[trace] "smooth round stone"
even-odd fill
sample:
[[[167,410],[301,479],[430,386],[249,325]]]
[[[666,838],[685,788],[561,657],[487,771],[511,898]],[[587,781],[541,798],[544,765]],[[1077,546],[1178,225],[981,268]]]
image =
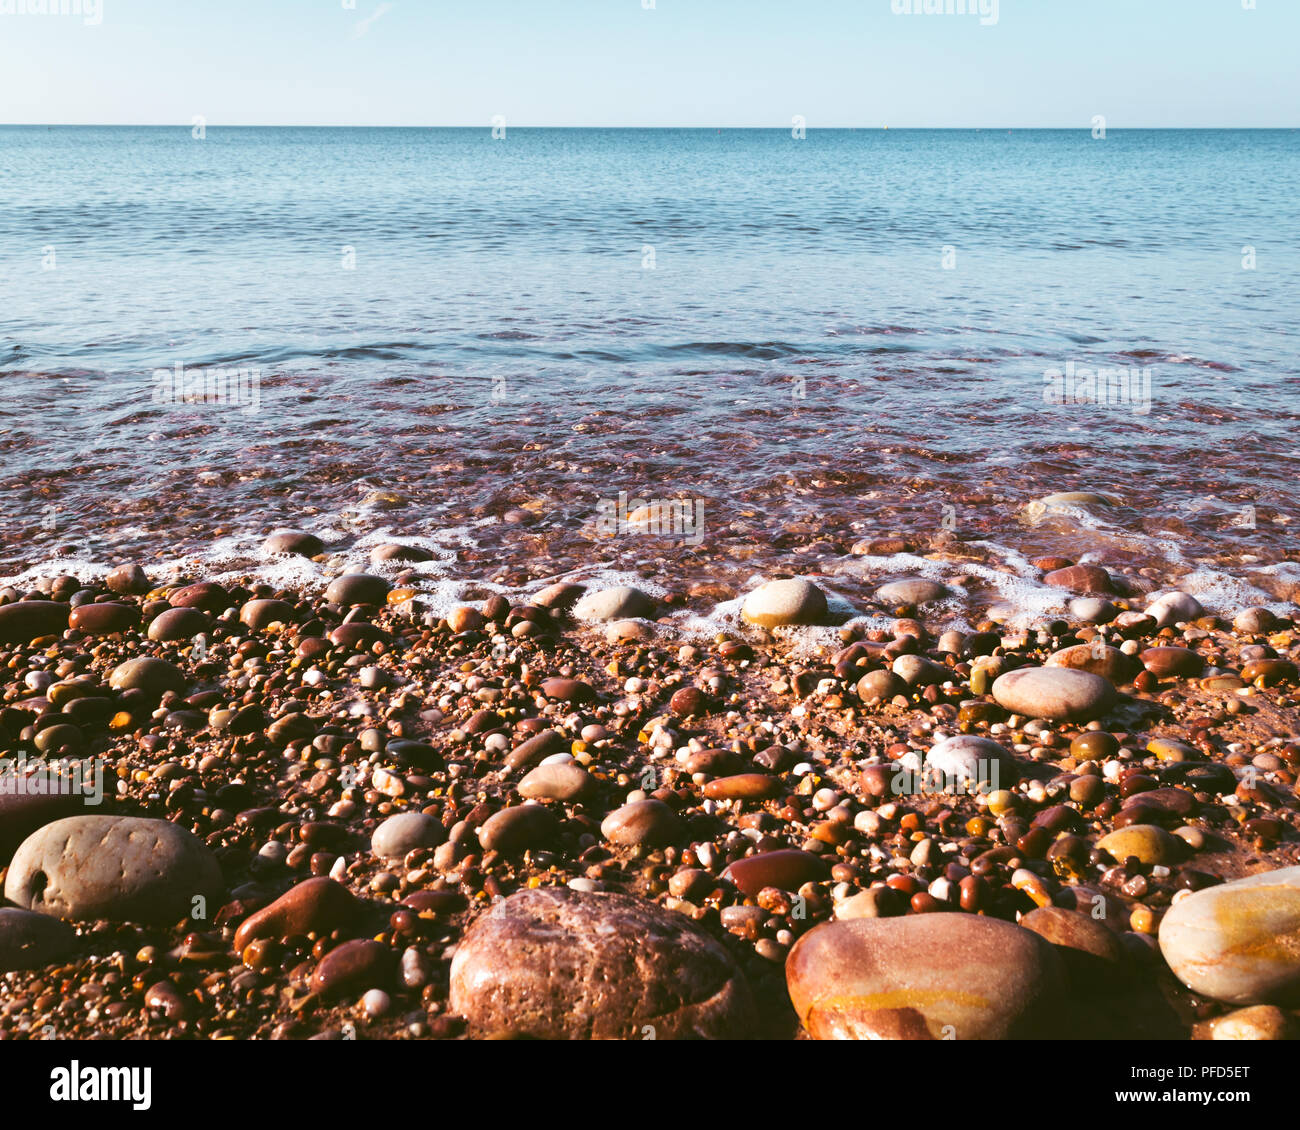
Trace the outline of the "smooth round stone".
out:
[[[169,604],[174,608],[196,608],[211,613],[219,613],[231,605],[230,595],[221,585],[211,582],[200,582],[185,586],[169,594],[167,598]]]
[[[387,543],[373,548],[370,554],[371,563],[376,565],[390,562],[409,563],[420,563],[427,562],[433,559],[433,552],[418,546]]]
[[[34,742],[37,751],[43,754],[78,753],[84,748],[85,738],[82,732],[77,726],[69,724],[59,724],[41,729]]]
[[[508,855],[531,849],[546,847],[553,843],[559,831],[559,824],[554,814],[542,805],[526,804],[503,809],[492,816],[478,829],[479,841],[485,851],[495,850]]]
[[[139,565],[129,564],[116,567],[106,575],[104,584],[109,591],[121,595],[143,595],[150,590],[151,584],[145,572]]]
[[[1132,855],[1145,865],[1169,865],[1180,861],[1186,856],[1186,846],[1184,842],[1157,825],[1147,824],[1134,824],[1109,833],[1098,841],[1097,847],[1109,853],[1120,864]]]
[[[1300,865],[1262,873],[1202,890],[1173,903],[1163,919],[1158,934],[1160,950],[1177,978],[1200,995],[1233,1004],[1274,1004],[1293,1007],[1300,1002]]]
[[[1271,631],[1277,623],[1277,618],[1269,609],[1260,607],[1253,607],[1242,610],[1234,617],[1233,628],[1237,633],[1245,635],[1262,635]]]
[[[678,717],[685,718],[702,716],[708,713],[712,704],[709,695],[699,687],[687,686],[675,691],[669,702],[669,711]]]
[[[358,939],[341,943],[326,954],[312,974],[310,985],[312,991],[324,997],[340,996],[344,993],[358,993],[372,989],[381,989],[392,982],[395,965],[395,954],[381,943],[370,939]]]
[[[173,923],[191,916],[197,896],[207,900],[212,915],[225,884],[217,860],[204,843],[188,831],[168,821],[124,816],[72,816],[44,826],[25,840],[12,858],[5,885],[5,897],[18,906],[69,919]]]
[[[644,622],[635,620],[612,621],[606,629],[605,636],[607,643],[614,644],[625,642],[647,642],[655,638],[654,629]]]
[[[1091,492],[1057,492],[1043,497],[1036,501],[1047,506],[1069,506],[1114,505],[1114,500],[1107,496]]]
[[[640,590],[627,585],[588,593],[578,600],[574,608],[574,615],[579,620],[600,622],[625,619],[652,619],[657,606],[653,598]]]
[[[890,916],[889,912],[887,888],[873,887],[859,892],[836,904],[834,911],[835,919],[845,921],[860,918],[877,918]]]
[[[1207,1027],[1211,1040],[1281,1041],[1289,1039],[1291,1027],[1286,1013],[1273,1005],[1257,1005],[1234,1011],[1211,1021]]]
[[[296,620],[296,611],[293,605],[279,599],[256,599],[247,602],[240,608],[239,621],[254,631],[263,630],[273,623],[278,622],[290,624]]]
[[[1205,610],[1195,598],[1185,593],[1175,591],[1162,594],[1152,601],[1145,610],[1145,615],[1153,618],[1157,629],[1181,623],[1191,622],[1205,615]]]
[[[324,546],[320,538],[307,532],[288,529],[282,529],[273,532],[263,543],[263,553],[271,554],[294,555],[308,557],[315,557],[323,552]]]
[[[683,764],[687,773],[692,774],[701,773],[711,776],[726,776],[738,771],[742,763],[740,756],[731,750],[717,748],[697,751],[689,754]]]
[[[1013,784],[1018,776],[1015,760],[1010,752],[993,740],[972,735],[956,735],[937,742],[922,760],[916,753],[908,753],[897,763],[904,768],[913,771],[935,771],[951,782],[971,782],[988,785],[994,790]]]
[[[1047,659],[1046,666],[1082,670],[1106,679],[1113,683],[1123,683],[1129,681],[1136,665],[1131,657],[1115,648],[1105,645],[1098,646],[1090,643],[1069,646],[1055,652]]]
[[[253,940],[261,938],[279,939],[312,933],[321,935],[350,924],[364,909],[363,905],[346,887],[330,878],[322,876],[305,880],[295,885],[267,906],[245,919],[236,931],[234,938],[234,949],[238,954]]]
[[[500,902],[478,918],[458,946],[450,967],[450,1012],[466,1017],[473,1033],[499,1032],[544,1039],[742,1039],[753,1035],[758,1019],[748,983],[727,952],[687,917],[630,895],[551,888],[521,891]]]
[[[890,606],[920,605],[941,599],[949,595],[949,589],[944,585],[928,578],[905,578],[882,585],[875,592],[875,599]]]
[[[1178,763],[1198,760],[1201,755],[1196,748],[1186,743],[1170,738],[1153,738],[1147,743],[1146,750],[1162,762]]]
[[[1053,906],[1036,908],[1021,919],[1020,925],[1044,938],[1055,947],[1065,966],[1074,990],[1114,988],[1126,963],[1124,947],[1116,933],[1088,914]]]
[[[656,799],[647,799],[628,803],[608,814],[601,824],[601,835],[611,843],[624,846],[663,846],[673,843],[681,831],[681,823],[676,813],[664,803]]]
[[[31,600],[0,606],[0,644],[27,644],[36,639],[62,633],[69,625],[70,606],[64,603],[40,600]]]
[[[1165,646],[1144,649],[1138,656],[1146,670],[1158,678],[1181,677],[1198,677],[1204,669],[1204,659],[1196,652],[1186,648]]]
[[[1266,686],[1272,686],[1282,682],[1297,682],[1297,665],[1289,660],[1277,659],[1257,659],[1244,664],[1241,670],[1241,678],[1248,683],[1262,682]]]
[[[888,700],[906,691],[908,685],[891,670],[882,669],[866,673],[856,684],[856,692],[865,704],[874,704]]]
[[[446,618],[448,625],[452,632],[458,634],[468,631],[476,631],[482,628],[486,622],[483,613],[477,609],[467,606],[460,606],[453,609],[448,613]]]
[[[376,642],[388,639],[388,634],[375,625],[364,621],[354,621],[337,626],[331,631],[328,637],[331,643],[338,647],[346,649],[367,649]]]
[[[595,690],[587,683],[573,679],[556,677],[543,680],[539,687],[546,697],[567,703],[580,704],[594,701],[597,696]]]
[[[110,676],[110,687],[116,691],[139,690],[152,698],[160,698],[166,691],[182,692],[187,684],[187,677],[181,669],[161,659],[146,656],[126,661],[115,668]]]
[[[446,833],[441,821],[432,816],[417,812],[405,812],[388,817],[372,834],[371,849],[374,854],[385,860],[400,860],[416,848],[433,848],[439,846],[446,838]]]
[[[576,583],[558,582],[543,589],[530,599],[532,604],[557,612],[569,611],[578,601],[586,590],[585,586]]]
[[[345,606],[361,604],[383,606],[392,586],[383,578],[367,574],[347,574],[334,579],[325,590],[325,599],[329,602]]]
[[[1077,619],[1086,623],[1101,624],[1109,623],[1115,618],[1119,610],[1111,601],[1097,597],[1079,597],[1070,601],[1069,606],[1070,614]]]
[[[1183,817],[1191,815],[1198,808],[1194,794],[1186,790],[1172,787],[1154,789],[1132,794],[1122,802],[1122,809],[1140,806]]]
[[[1105,569],[1098,566],[1085,564],[1078,564],[1067,567],[1053,570],[1044,575],[1043,580],[1048,585],[1078,593],[1092,593],[1109,594],[1114,592],[1114,586],[1110,575]]]
[[[788,891],[795,891],[806,882],[822,880],[827,876],[827,865],[820,857],[798,849],[781,849],[742,858],[731,863],[722,871],[722,877],[730,882],[744,894],[754,896],[765,887],[775,887]]]
[[[532,770],[520,781],[518,789],[520,795],[525,798],[552,800],[568,803],[578,799],[594,783],[590,774],[580,766],[571,762],[543,764]]]
[[[106,635],[126,631],[138,625],[140,621],[140,610],[134,606],[112,602],[98,602],[85,604],[73,609],[69,617],[69,627],[89,635]]]
[[[1115,688],[1105,679],[1092,673],[1066,668],[1043,667],[1018,669],[999,676],[992,685],[992,694],[996,702],[1011,712],[1034,718],[1083,721],[1090,720],[1106,712],[1115,701]]]
[[[814,1039],[1024,1039],[1055,1034],[1065,993],[1062,964],[1052,946],[1036,933],[991,917],[952,913],[857,919],[822,924],[798,940],[785,965],[790,999],[804,1028]]]
[[[551,753],[561,749],[566,745],[565,739],[559,731],[548,729],[532,736],[515,747],[505,760],[505,764],[508,769],[515,770],[534,766]]]
[[[938,685],[952,678],[952,673],[949,669],[922,656],[913,654],[907,654],[896,657],[892,665],[892,671],[907,687]]]
[[[150,622],[147,635],[149,639],[158,642],[169,642],[190,639],[207,631],[211,625],[206,614],[195,607],[174,607],[163,612]]]
[[[815,584],[797,578],[768,581],[747,595],[742,606],[741,615],[745,621],[766,628],[783,626],[820,624],[827,617],[827,606],[825,594]]]
[[[962,655],[966,641],[966,637],[964,633],[953,628],[941,634],[935,649],[942,654]]]
[[[736,775],[721,777],[709,782],[703,786],[702,793],[705,798],[726,800],[737,799],[751,800],[773,798],[785,791],[785,786],[779,778],[760,773],[744,773]]]
[[[74,930],[64,922],[39,913],[17,908],[0,908],[0,973],[41,968],[57,963],[74,948],[77,940]]]

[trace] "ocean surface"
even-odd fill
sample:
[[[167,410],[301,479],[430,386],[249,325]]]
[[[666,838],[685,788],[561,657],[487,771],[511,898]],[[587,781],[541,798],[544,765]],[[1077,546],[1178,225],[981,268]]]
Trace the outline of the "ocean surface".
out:
[[[306,581],[315,565],[265,558],[264,533],[284,525],[322,533],[342,563],[365,564],[367,546],[396,539],[434,548],[424,584],[449,596],[473,581],[507,588],[561,576],[625,576],[673,587],[709,580],[738,589],[774,573],[816,576],[853,601],[900,573],[966,577],[964,599],[1048,613],[1062,594],[1041,589],[1029,558],[1058,554],[1201,592],[1209,605],[1286,597],[1300,579],[1293,509],[1300,470],[1300,134],[1289,131],[920,131],[580,130],[211,128],[199,139],[187,128],[0,128],[0,576],[23,579],[130,559],[190,573],[232,570]],[[623,491],[627,500],[686,500],[699,525],[651,532],[603,523]],[[1097,492],[1107,503],[1040,505],[1033,500],[1061,491]],[[853,555],[855,543],[896,535],[909,551]]]

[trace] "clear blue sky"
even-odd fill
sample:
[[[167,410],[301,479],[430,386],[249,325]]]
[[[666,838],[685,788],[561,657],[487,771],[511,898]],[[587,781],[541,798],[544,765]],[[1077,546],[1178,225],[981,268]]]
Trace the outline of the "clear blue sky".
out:
[[[1300,0],[1257,0],[1256,10],[1243,10],[1243,0],[999,0],[997,24],[982,27],[978,15],[896,15],[889,0],[653,0],[549,0],[357,0],[350,11],[343,0],[102,0],[102,23],[89,27],[77,16],[0,13],[0,121],[11,123],[185,124],[202,114],[213,128],[223,124],[487,125],[499,113],[512,125],[789,127],[792,115],[803,114],[809,127],[1087,126],[1094,114],[1105,114],[1109,127],[1300,126]],[[41,0],[0,0],[2,11]]]

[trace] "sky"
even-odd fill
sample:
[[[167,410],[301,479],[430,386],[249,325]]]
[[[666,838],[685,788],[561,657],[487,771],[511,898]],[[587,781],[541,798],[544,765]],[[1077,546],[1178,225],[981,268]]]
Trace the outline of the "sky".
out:
[[[1299,0],[0,0],[0,122],[42,124],[142,124],[275,125],[489,126],[499,114],[511,126],[661,126],[790,128],[795,114],[817,127],[1086,127],[1100,114],[1111,129],[1169,127],[1291,127],[1300,125]],[[979,9],[971,15],[896,12],[935,3]],[[47,14],[20,9],[61,4],[82,13]]]

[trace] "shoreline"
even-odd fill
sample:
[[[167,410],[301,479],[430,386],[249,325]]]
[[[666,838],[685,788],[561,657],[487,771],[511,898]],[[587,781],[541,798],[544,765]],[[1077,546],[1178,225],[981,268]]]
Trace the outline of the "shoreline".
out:
[[[1073,615],[1018,630],[981,618],[960,633],[934,611],[935,581],[914,576],[877,592],[887,627],[835,621],[836,604],[810,581],[783,580],[731,596],[736,619],[692,636],[672,614],[695,598],[674,581],[655,593],[554,584],[509,601],[498,592],[424,611],[394,547],[384,577],[349,573],[322,592],[188,577],[163,585],[147,563],[0,596],[1,728],[10,754],[102,758],[109,770],[103,802],[95,829],[91,866],[61,870],[75,831],[49,822],[85,818],[87,810],[0,787],[7,907],[38,912],[0,918],[0,960],[36,967],[3,973],[0,1039],[31,1037],[52,1024],[61,1036],[295,1038],[636,1035],[652,1011],[663,1034],[792,1038],[846,1033],[942,1038],[942,1033],[1178,1038],[1244,1025],[1294,1027],[1292,1010],[1226,1020],[1240,1002],[1189,991],[1170,969],[1160,922],[1183,902],[1248,876],[1300,865],[1296,796],[1299,616],[1235,608],[1225,619],[1183,599],[1104,595],[1105,580],[1070,561],[1051,563],[1098,593],[1073,596],[1103,623]],[[986,943],[1004,955],[979,965],[997,998],[958,1015],[925,993],[865,1011],[833,1000],[961,974],[952,954]],[[997,789],[895,792],[927,764],[955,774],[998,766]],[[120,818],[172,823],[147,862],[133,861],[132,836],[159,830]],[[618,945],[645,939],[634,992]],[[655,945],[658,930],[682,932],[667,953]],[[576,961],[590,980],[547,973]]]

